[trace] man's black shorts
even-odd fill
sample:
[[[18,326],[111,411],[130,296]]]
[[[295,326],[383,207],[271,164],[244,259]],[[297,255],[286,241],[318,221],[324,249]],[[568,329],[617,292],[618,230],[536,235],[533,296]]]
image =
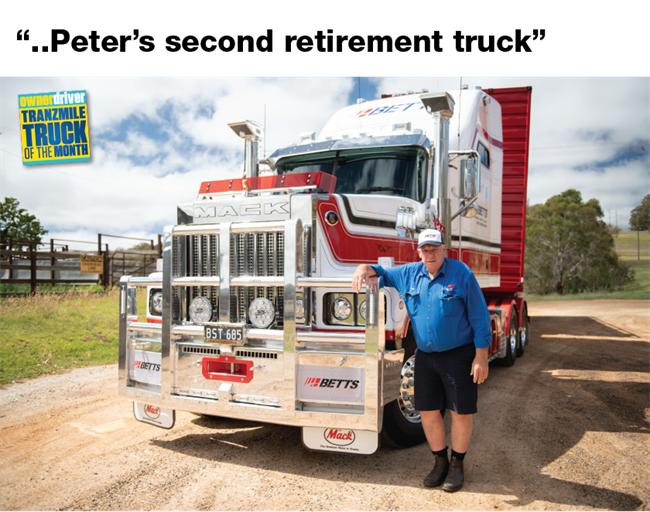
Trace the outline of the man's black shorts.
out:
[[[418,349],[415,355],[415,408],[419,411],[427,411],[449,409],[459,414],[473,414],[477,412],[477,384],[473,382],[473,377],[470,373],[475,354],[475,346],[473,342],[447,351],[428,353]]]

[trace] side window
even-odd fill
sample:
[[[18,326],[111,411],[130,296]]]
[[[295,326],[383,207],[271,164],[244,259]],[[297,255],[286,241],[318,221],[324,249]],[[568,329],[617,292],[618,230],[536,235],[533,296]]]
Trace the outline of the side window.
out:
[[[477,150],[480,156],[482,164],[489,169],[490,167],[490,159],[489,150],[480,142],[479,141]]]

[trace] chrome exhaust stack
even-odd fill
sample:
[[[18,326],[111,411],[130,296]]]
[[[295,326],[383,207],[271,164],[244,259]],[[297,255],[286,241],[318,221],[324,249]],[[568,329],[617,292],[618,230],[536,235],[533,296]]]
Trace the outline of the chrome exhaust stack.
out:
[[[249,177],[259,177],[259,143],[262,139],[263,128],[259,124],[253,121],[246,120],[241,122],[229,123],[228,125],[238,136],[245,139],[245,155],[244,178]]]
[[[449,128],[450,120],[453,115],[455,103],[450,94],[446,93],[432,93],[420,95],[420,99],[429,113],[433,116],[435,125],[434,136],[434,147],[435,154],[433,170],[433,187],[432,200],[436,207],[435,209],[438,213],[438,220],[442,227],[436,225],[436,229],[441,229],[444,243],[450,248],[451,216],[451,201],[448,197],[448,174]]]

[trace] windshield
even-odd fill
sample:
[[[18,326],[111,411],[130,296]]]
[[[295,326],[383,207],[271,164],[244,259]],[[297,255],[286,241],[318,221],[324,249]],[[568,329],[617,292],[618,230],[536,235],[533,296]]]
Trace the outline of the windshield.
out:
[[[427,160],[427,153],[422,147],[386,147],[340,150],[300,155],[281,159],[276,166],[278,174],[325,172],[336,177],[335,194],[373,194],[406,197],[422,202],[425,197],[425,188]]]

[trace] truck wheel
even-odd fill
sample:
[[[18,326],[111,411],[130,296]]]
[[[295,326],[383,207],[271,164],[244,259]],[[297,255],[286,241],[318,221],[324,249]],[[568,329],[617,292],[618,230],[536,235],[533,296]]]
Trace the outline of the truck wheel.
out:
[[[509,333],[506,345],[506,356],[497,360],[500,365],[509,367],[514,365],[517,355],[519,345],[518,324],[516,309],[512,308],[511,311],[509,326]]]
[[[407,448],[423,443],[426,439],[422,426],[419,412],[414,409],[414,390],[415,352],[416,344],[413,337],[412,342],[406,346],[401,374],[400,397],[384,406],[383,426],[381,434],[382,441],[391,446],[399,448]],[[406,343],[412,335],[404,339]]]
[[[529,326],[527,312],[527,307],[524,305],[521,316],[521,321],[523,329],[520,331],[519,340],[519,345],[517,351],[517,357],[521,357],[526,349],[530,342],[529,331]]]

